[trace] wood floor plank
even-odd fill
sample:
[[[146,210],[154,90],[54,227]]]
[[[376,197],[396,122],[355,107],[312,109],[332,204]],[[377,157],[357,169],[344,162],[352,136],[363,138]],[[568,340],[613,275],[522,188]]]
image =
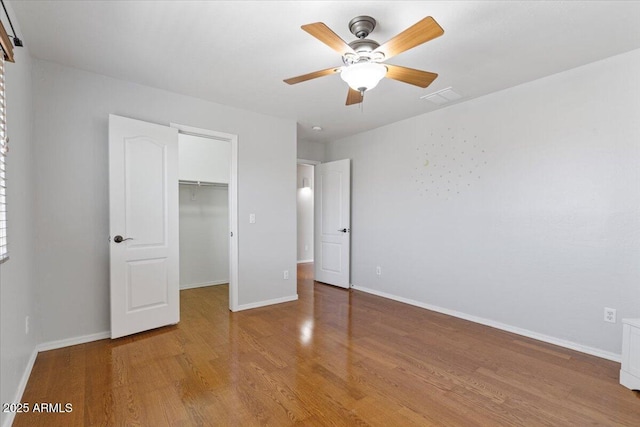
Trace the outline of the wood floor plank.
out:
[[[104,340],[38,354],[22,401],[27,402],[73,403],[72,413],[18,413],[13,426],[225,426],[229,425],[382,426],[640,426],[640,395],[618,385],[619,364],[496,329],[356,291],[337,288],[312,281],[312,264],[298,265],[298,301],[236,313],[228,312],[228,286],[222,285],[181,291],[181,324],[114,340]]]

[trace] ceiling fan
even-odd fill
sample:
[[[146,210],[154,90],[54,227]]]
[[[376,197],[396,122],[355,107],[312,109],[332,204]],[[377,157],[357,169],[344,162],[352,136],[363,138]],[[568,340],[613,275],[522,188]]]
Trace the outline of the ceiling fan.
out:
[[[397,35],[382,45],[375,41],[367,38],[376,26],[376,20],[369,16],[358,16],[349,21],[349,30],[358,38],[348,44],[343,40],[325,24],[321,22],[304,25],[301,28],[340,54],[345,65],[313,72],[283,80],[290,85],[324,76],[340,73],[341,77],[349,86],[346,105],[360,104],[363,100],[364,92],[373,89],[381,79],[385,77],[424,88],[428,86],[437,78],[438,74],[420,70],[383,63],[386,60],[401,53],[442,35],[444,31],[432,17],[426,17]]]

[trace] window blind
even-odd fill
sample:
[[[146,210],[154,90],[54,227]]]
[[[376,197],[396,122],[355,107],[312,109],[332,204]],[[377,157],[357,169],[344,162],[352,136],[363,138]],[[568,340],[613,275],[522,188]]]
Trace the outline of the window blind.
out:
[[[6,193],[6,157],[8,150],[8,139],[6,131],[6,116],[5,93],[5,87],[4,70],[5,64],[4,55],[0,55],[0,263],[8,259],[7,234],[7,216]]]

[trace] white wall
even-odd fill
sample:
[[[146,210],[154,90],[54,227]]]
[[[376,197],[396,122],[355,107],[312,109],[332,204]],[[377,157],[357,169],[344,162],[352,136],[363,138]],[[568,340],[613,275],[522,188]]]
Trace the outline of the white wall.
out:
[[[214,139],[180,133],[178,137],[179,139],[179,173],[178,171],[179,180],[208,182],[211,183],[229,183],[230,173],[231,145],[229,141],[222,141]]]
[[[314,181],[314,167],[310,165],[298,164],[297,169],[297,256],[298,262],[306,262],[313,261],[314,257],[313,253],[314,245],[313,239],[314,197],[313,193]],[[308,181],[311,188],[302,188],[305,177]]]
[[[8,245],[10,259],[0,266],[0,402],[14,402],[18,399],[23,375],[32,362],[36,347],[40,338],[40,322],[36,294],[34,240],[34,208],[35,194],[34,167],[32,83],[31,78],[32,60],[26,47],[14,49],[16,63],[5,63],[6,79],[7,127],[10,140],[10,149],[7,161]],[[6,3],[7,8],[17,32],[21,34],[19,24],[15,19],[10,3]],[[6,413],[0,413],[0,425],[8,424],[10,415]],[[30,334],[25,334],[25,316],[30,316]],[[7,19],[3,17],[3,22],[8,29]]]
[[[603,307],[617,308],[618,319],[640,316],[640,49],[520,86],[328,144],[327,159],[353,158],[352,283],[357,286],[507,325],[616,355],[621,352],[622,324],[603,323]],[[375,275],[376,265],[382,266],[382,276]]]
[[[103,332],[109,330],[109,281],[107,139],[107,119],[109,113],[166,125],[170,122],[239,135],[239,140],[239,292],[240,306],[269,300],[296,298],[296,279],[283,280],[283,270],[296,271],[295,169],[296,161],[296,125],[295,121],[275,118],[102,76],[36,59],[33,72],[35,116],[36,216],[38,267],[36,276],[42,298],[43,334],[44,342]],[[249,213],[256,213],[256,224],[248,224]]]
[[[300,159],[317,161],[321,162],[325,162],[325,144],[323,143],[304,140],[297,140],[297,158]]]
[[[229,282],[229,220],[228,188],[224,187],[185,185],[181,184],[179,190],[179,230],[180,252],[180,285],[182,289]]]

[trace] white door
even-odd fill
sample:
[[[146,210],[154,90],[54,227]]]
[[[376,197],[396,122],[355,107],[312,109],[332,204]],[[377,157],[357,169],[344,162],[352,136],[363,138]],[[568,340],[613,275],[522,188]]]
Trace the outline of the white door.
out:
[[[340,287],[349,288],[350,284],[350,159],[336,161],[317,165],[315,171],[314,211],[315,215],[314,236],[314,260],[315,280]]]
[[[109,182],[110,204],[110,275],[111,297],[111,337],[115,338],[179,322],[179,257],[178,222],[178,129],[117,116],[109,115]]]

